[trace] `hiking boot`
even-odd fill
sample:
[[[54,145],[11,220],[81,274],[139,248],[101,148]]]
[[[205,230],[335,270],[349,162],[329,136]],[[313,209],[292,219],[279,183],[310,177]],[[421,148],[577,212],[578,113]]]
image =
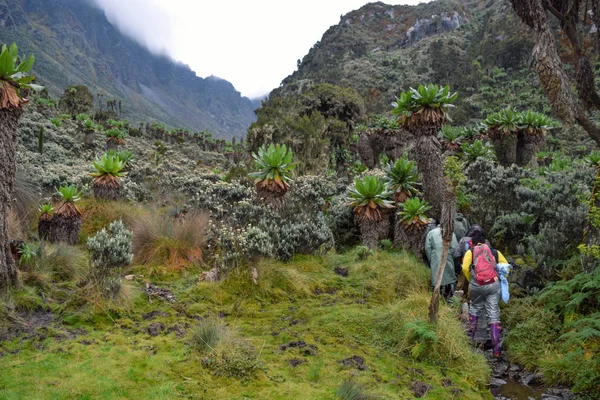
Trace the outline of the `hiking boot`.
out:
[[[501,330],[500,323],[494,323],[490,324],[490,333],[492,342],[493,350],[493,356],[496,357],[500,357],[501,353],[500,332]]]
[[[468,327],[467,331],[469,336],[472,340],[474,340],[478,325],[478,321],[479,317],[478,316],[469,314]]]

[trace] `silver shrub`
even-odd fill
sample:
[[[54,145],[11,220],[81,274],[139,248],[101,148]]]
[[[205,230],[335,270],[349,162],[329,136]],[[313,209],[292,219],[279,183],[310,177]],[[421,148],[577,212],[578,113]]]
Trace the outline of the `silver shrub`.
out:
[[[101,268],[121,267],[127,265],[131,262],[133,257],[132,246],[132,232],[126,229],[122,220],[112,222],[107,229],[103,229],[94,236],[87,239],[87,247],[90,253],[91,260],[94,266]]]

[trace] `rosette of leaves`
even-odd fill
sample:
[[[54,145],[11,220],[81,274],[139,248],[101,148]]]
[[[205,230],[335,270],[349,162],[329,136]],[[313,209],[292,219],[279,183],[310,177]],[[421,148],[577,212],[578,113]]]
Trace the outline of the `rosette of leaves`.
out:
[[[521,121],[521,113],[510,106],[500,111],[489,115],[484,122],[487,127],[488,135],[493,144],[499,163],[504,166],[509,166],[517,163],[518,134]]]
[[[479,158],[490,158],[492,154],[492,150],[488,144],[484,144],[482,140],[477,140],[470,144],[468,143],[463,143],[461,148],[465,159],[470,162],[472,162]]]
[[[449,126],[443,126],[440,133],[443,148],[445,151],[454,153],[460,148],[463,137],[463,133],[464,129],[459,127]]]
[[[353,207],[354,213],[359,225],[363,244],[371,249],[376,249],[379,239],[385,239],[389,230],[389,220],[387,211],[393,208],[393,203],[390,199],[391,193],[384,179],[376,176],[366,176],[361,179],[356,178],[353,187],[349,190],[348,195],[350,201],[349,206]]]
[[[595,167],[600,167],[600,151],[598,150],[593,150],[589,155],[584,158],[584,162],[589,165]]]
[[[420,84],[417,89],[411,88],[406,92],[402,92],[400,97],[396,97],[396,101],[392,103],[393,108],[391,112],[398,115],[401,123],[403,127],[412,133],[435,135],[441,128],[448,119],[446,111],[453,106],[453,102],[458,98],[458,93],[450,93],[449,86],[442,86],[434,84],[428,84],[424,86]]]
[[[30,75],[26,75],[33,67],[35,60],[33,54],[24,59],[19,58],[17,45],[14,43],[9,46],[3,45],[0,55],[0,81],[2,81],[2,88],[0,88],[0,109],[5,109],[10,108],[19,109],[23,104],[27,102],[22,96],[21,89],[40,90],[44,87],[31,83],[35,80],[35,76]]]
[[[413,196],[419,193],[419,177],[415,162],[411,161],[404,155],[394,162],[387,165],[386,170],[388,188],[393,194],[393,198],[394,202],[399,203],[403,202],[408,198]]]
[[[56,210],[51,220],[52,224],[51,228],[50,239],[53,242],[64,242],[71,245],[76,244],[81,226],[81,212],[75,203],[81,199],[81,193],[75,185],[63,186],[58,188],[57,193],[61,200],[61,204]]]
[[[42,204],[39,208],[40,215],[38,221],[38,236],[40,240],[48,240],[50,237],[52,222],[51,222],[54,209],[53,205],[49,204]]]
[[[521,113],[514,108],[509,106],[501,111],[488,115],[484,122],[487,128],[488,134],[491,139],[500,139],[503,137],[515,135],[519,129],[521,124]]]
[[[524,135],[525,142],[531,142],[536,143],[540,142],[549,130],[554,128],[558,124],[549,117],[544,114],[529,110],[520,114],[519,129]]]
[[[117,200],[120,196],[120,178],[127,174],[122,172],[125,167],[126,163],[119,158],[118,154],[112,153],[114,154],[105,153],[101,158],[94,161],[93,165],[96,170],[96,172],[89,174],[94,177],[92,187],[94,195],[97,199],[110,200]]]
[[[398,247],[413,251],[417,257],[422,257],[422,253],[424,246],[424,231],[429,221],[427,213],[432,207],[425,201],[417,197],[408,198],[404,203],[399,203],[399,209],[397,216],[396,224],[394,228],[394,245]]]
[[[427,214],[431,207],[426,201],[422,200],[417,197],[413,197],[408,199],[399,205],[400,210],[398,212],[399,222],[407,229],[413,231],[418,231],[422,232],[429,221]]]
[[[125,144],[126,133],[124,130],[116,128],[110,128],[112,129],[107,129],[104,133],[107,139],[106,143],[107,145],[107,149],[117,149],[119,145]]]
[[[295,165],[293,161],[293,152],[284,145],[275,145],[271,144],[269,147],[261,146],[258,151],[252,155],[255,161],[256,172],[251,173],[248,175],[256,181],[256,187],[259,197],[269,204],[274,205],[280,201],[289,189],[290,185],[291,174],[294,169]]]
[[[125,169],[135,158],[135,157],[132,151],[128,150],[122,150],[118,151],[114,150],[109,150],[104,154],[111,156],[115,156],[119,159],[125,164]]]

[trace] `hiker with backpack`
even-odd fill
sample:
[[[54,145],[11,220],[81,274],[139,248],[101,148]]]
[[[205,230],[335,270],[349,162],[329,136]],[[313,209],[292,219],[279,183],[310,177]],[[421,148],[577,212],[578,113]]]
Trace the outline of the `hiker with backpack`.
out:
[[[438,225],[428,232],[425,241],[425,251],[431,271],[431,284],[434,288],[436,284],[437,275],[441,262],[443,250],[443,242],[442,238],[441,227]],[[443,297],[447,300],[453,296],[456,288],[456,278],[453,261],[451,256],[455,248],[458,244],[455,235],[453,234],[451,243],[444,268],[440,290]]]
[[[480,232],[485,238],[485,232],[480,225],[472,225],[467,232],[466,235],[459,239],[458,246],[454,250],[452,255],[454,262],[455,272],[457,276],[457,291],[462,291],[466,297],[468,291],[468,281],[462,272],[462,264],[465,253],[473,247],[472,241],[472,237],[475,232]],[[491,244],[486,239],[486,244],[491,247]]]
[[[471,238],[472,248],[465,252],[462,265],[462,271],[469,283],[469,312],[468,333],[473,341],[477,328],[479,316],[485,310],[489,325],[493,348],[493,355],[498,358],[501,354],[500,333],[501,329],[500,322],[500,310],[499,305],[501,289],[500,279],[496,270],[497,263],[508,264],[504,256],[498,251],[489,246],[482,232],[475,231]]]

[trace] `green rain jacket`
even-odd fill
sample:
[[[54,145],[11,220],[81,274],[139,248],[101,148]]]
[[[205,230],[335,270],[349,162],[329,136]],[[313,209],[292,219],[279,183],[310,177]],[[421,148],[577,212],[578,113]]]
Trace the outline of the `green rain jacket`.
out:
[[[438,268],[440,264],[442,255],[442,250],[443,246],[440,227],[438,226],[429,232],[425,240],[425,250],[431,271],[431,285],[435,286]],[[442,277],[441,285],[446,285],[456,282],[457,280],[454,268],[453,255],[454,249],[459,245],[454,234],[453,235],[451,245],[447,256],[444,273]]]

